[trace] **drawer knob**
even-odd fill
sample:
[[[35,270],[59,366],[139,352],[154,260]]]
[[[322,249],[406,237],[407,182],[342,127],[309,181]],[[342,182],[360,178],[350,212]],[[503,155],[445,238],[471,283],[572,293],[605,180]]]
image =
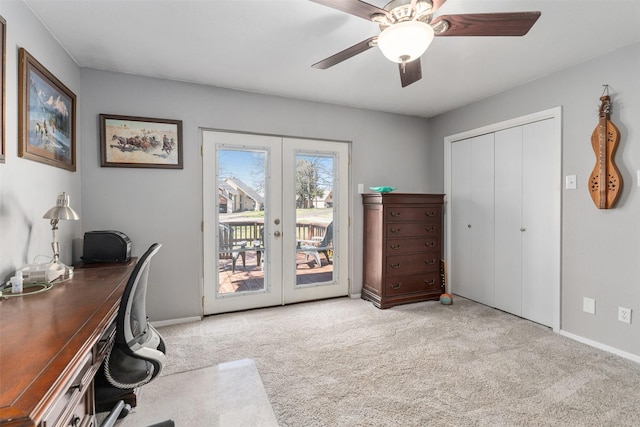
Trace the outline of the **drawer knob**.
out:
[[[396,250],[394,249],[398,249],[400,248],[400,244],[390,244],[390,248]]]
[[[424,280],[425,284],[430,285],[432,285],[436,283],[435,279],[427,280],[426,279]]]
[[[435,242],[426,242],[425,245],[427,247],[433,247],[435,246]]]
[[[393,217],[396,217],[401,215],[401,212],[399,211],[390,211],[390,215]]]
[[[399,262],[395,264],[392,264],[394,263],[389,264],[391,268],[397,269],[398,268],[399,268],[401,264]]]
[[[391,289],[396,290],[400,288],[402,284],[401,283],[400,281],[399,283],[398,283],[395,285],[391,285]]]
[[[400,227],[396,228],[393,227],[389,230],[393,233],[398,233],[402,230],[401,229]]]
[[[429,259],[431,260],[427,260],[423,261],[426,263],[424,264],[431,265],[435,263],[435,259]]]
[[[433,226],[427,226],[426,228],[425,226],[425,231],[426,231],[430,232],[435,231],[435,227]]]
[[[429,211],[425,212],[425,214],[427,217],[431,217],[435,216],[435,212],[433,211]]]

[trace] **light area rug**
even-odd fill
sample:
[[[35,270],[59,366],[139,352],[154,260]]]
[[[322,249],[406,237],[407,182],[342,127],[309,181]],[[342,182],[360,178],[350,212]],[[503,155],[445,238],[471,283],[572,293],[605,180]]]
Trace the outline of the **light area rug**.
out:
[[[166,327],[159,329],[167,343],[169,361],[164,374],[172,374],[246,358],[254,360],[279,424],[287,426],[640,426],[640,365],[554,333],[548,328],[456,296],[453,305],[447,306],[434,302],[413,303],[381,311],[367,301],[344,298],[212,316],[201,322]],[[168,392],[164,399],[170,401],[174,396]]]
[[[117,427],[135,427],[146,426],[172,418],[176,426],[239,427],[245,426],[266,427],[277,427],[278,425],[254,362],[248,358],[214,366],[163,376],[139,389],[138,404],[129,415],[118,422]]]

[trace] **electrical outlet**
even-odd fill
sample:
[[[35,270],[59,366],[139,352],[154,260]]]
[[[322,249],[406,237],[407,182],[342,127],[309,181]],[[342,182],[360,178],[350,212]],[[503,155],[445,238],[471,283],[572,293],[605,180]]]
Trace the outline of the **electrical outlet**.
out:
[[[618,312],[618,320],[622,322],[630,324],[631,322],[632,309],[629,308],[619,307]]]
[[[584,297],[583,300],[583,311],[591,314],[595,314],[595,299]]]

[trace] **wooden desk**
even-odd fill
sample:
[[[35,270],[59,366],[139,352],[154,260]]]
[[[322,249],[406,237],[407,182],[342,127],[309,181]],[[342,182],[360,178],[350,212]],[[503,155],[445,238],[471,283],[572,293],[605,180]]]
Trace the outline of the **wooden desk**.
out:
[[[79,426],[86,427],[95,425],[94,415],[93,378],[104,357],[107,343],[114,335],[113,324],[126,283],[137,261],[133,259],[125,264],[114,264],[97,267],[76,269],[73,279],[55,284],[53,288],[43,293],[0,301],[0,425],[13,427],[32,426],[44,427],[63,426]]]

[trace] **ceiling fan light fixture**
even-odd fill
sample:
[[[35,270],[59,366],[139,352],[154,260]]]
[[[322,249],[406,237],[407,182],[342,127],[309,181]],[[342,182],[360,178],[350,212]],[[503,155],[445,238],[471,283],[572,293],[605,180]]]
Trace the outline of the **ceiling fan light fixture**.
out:
[[[383,54],[391,61],[398,63],[403,63],[410,62],[419,58],[428,48],[434,37],[434,31],[430,25],[420,21],[415,21],[405,21],[394,24],[384,29],[378,37],[378,45]]]

